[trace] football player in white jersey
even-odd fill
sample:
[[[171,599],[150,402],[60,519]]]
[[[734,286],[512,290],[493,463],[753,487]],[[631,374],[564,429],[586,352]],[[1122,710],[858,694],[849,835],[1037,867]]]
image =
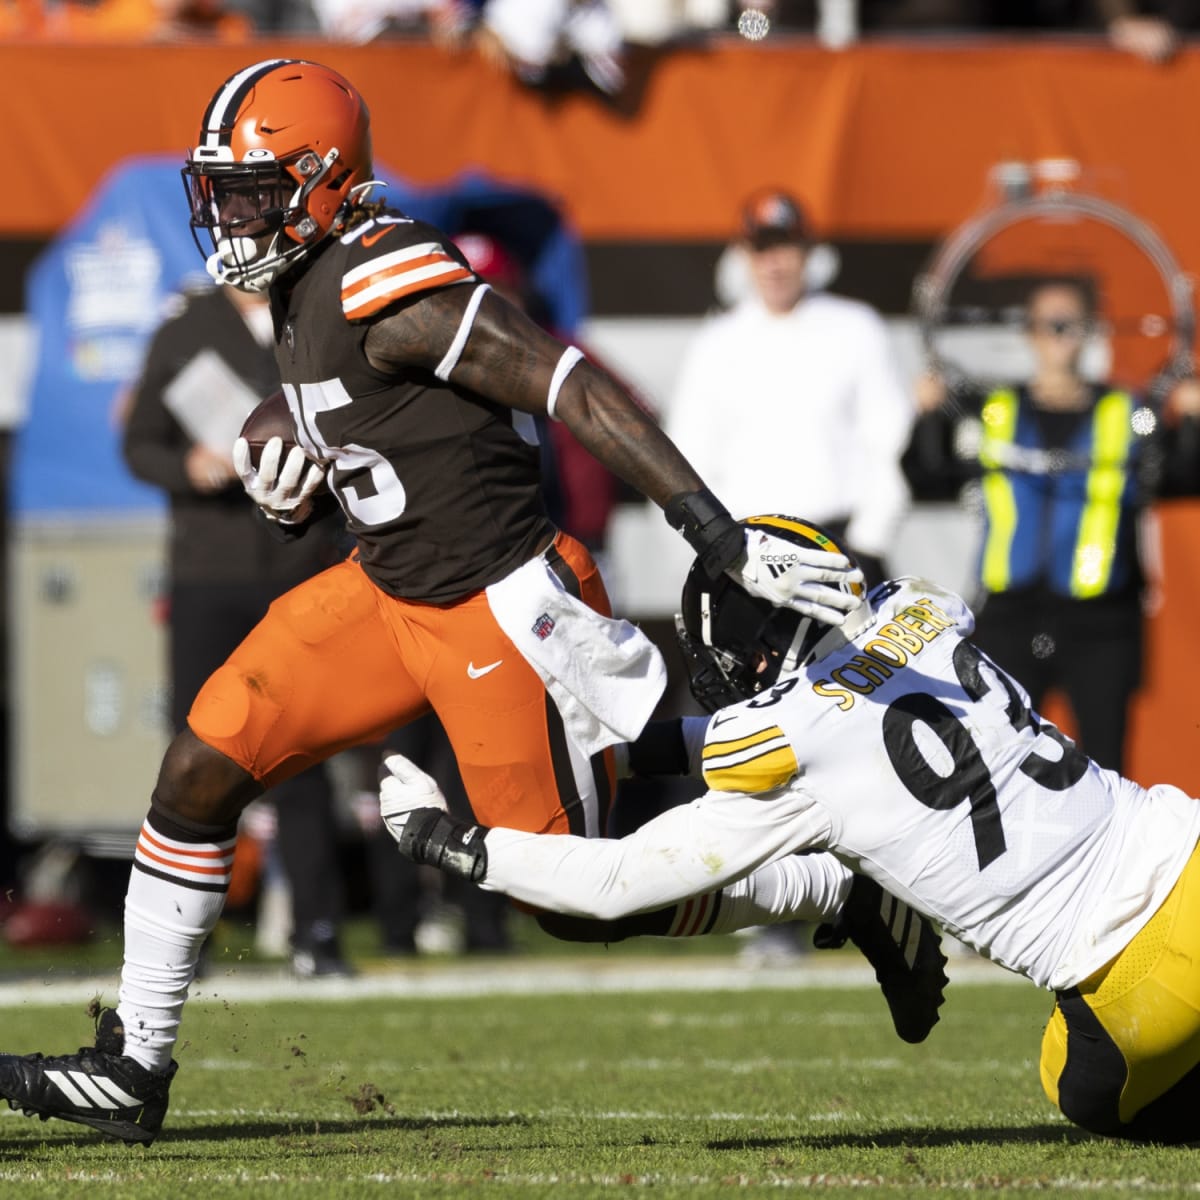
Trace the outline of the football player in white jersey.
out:
[[[1043,1036],[1040,1071],[1046,1093],[1069,1119],[1092,1132],[1135,1140],[1182,1142],[1200,1139],[1200,803],[1169,784],[1145,788],[1100,767],[1030,708],[1026,691],[972,644],[973,615],[958,596],[926,580],[905,577],[877,586],[843,627],[829,628],[755,600],[729,578],[711,578],[695,565],[684,587],[679,633],[698,700],[725,705],[711,718],[685,718],[674,724],[677,751],[701,771],[710,790],[695,802],[669,810],[620,841],[553,837],[456,823],[443,812],[435,785],[404,760],[389,759],[380,802],[402,851],[533,905],[606,920],[663,906],[753,876],[765,863],[788,872],[791,886],[776,890],[781,902],[803,907],[825,882],[831,860],[874,881],[989,958],[1056,993],[1056,1006]],[[796,519],[768,516],[744,524],[803,546],[829,545],[821,531]]]

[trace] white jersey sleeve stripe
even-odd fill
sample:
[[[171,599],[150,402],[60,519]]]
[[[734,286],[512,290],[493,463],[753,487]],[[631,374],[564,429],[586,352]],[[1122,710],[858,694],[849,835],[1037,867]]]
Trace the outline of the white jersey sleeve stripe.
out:
[[[547,399],[547,413],[551,419],[556,419],[556,409],[559,393],[564,382],[572,370],[584,356],[582,351],[576,347],[572,346],[565,349],[556,366],[551,382]]]
[[[711,771],[727,769],[742,763],[749,763],[767,754],[786,748],[788,744],[785,738],[781,735],[729,754],[706,754],[704,758],[704,770],[706,774]]]
[[[716,791],[754,793],[771,790],[784,784],[797,772],[798,764],[794,750],[780,726],[771,725],[738,737],[709,741],[702,751],[702,773],[707,786]]]
[[[451,374],[458,362],[467,341],[477,313],[485,293],[491,289],[488,284],[484,283],[475,289],[467,305],[454,338],[442,361],[435,370],[436,377],[447,382]]]
[[[445,255],[408,270],[394,270],[383,275],[374,282],[353,292],[343,289],[342,306],[344,314],[350,319],[366,316],[405,296],[427,288],[431,285],[441,286],[473,278],[472,271]]]
[[[440,243],[430,242],[406,247],[400,250],[378,256],[346,272],[341,279],[343,292],[374,275],[391,270],[417,259],[436,257],[454,261]]]

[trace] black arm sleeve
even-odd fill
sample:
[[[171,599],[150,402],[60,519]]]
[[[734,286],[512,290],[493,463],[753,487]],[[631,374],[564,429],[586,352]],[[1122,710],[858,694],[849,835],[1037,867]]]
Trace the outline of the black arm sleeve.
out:
[[[680,532],[696,552],[705,573],[711,578],[716,578],[736,563],[744,550],[745,540],[742,528],[710,490],[705,489],[696,492],[678,493],[667,502],[664,513],[669,524]]]
[[[629,762],[631,773],[640,778],[659,776],[687,776],[689,767],[687,749],[683,736],[681,717],[662,721],[650,721],[634,743],[629,744]]]

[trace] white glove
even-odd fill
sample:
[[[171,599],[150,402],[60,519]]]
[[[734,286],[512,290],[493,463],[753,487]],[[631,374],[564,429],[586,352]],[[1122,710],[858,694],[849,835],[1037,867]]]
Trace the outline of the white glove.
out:
[[[246,492],[264,511],[270,519],[286,524],[294,524],[304,521],[312,510],[312,496],[324,480],[325,472],[321,465],[311,462],[299,446],[293,446],[281,468],[283,441],[278,437],[271,438],[264,446],[257,469],[251,464],[249,443],[240,436],[233,445],[233,464]]]
[[[745,557],[727,570],[751,595],[764,599],[777,606],[791,609],[825,624],[839,626],[843,624],[847,615],[862,603],[862,597],[851,590],[854,585],[865,586],[863,572],[842,554],[801,547],[759,529],[747,529]]]
[[[410,813],[418,809],[433,808],[449,811],[446,800],[435,780],[398,752],[384,758],[380,786],[380,812],[389,833],[399,842]]]

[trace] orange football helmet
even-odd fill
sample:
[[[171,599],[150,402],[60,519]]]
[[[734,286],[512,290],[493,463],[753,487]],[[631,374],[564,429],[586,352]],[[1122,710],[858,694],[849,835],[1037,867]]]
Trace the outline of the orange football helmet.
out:
[[[189,198],[192,230],[213,278],[248,291],[261,291],[332,232],[341,228],[354,204],[363,198],[373,174],[369,111],[360,94],[343,76],[324,66],[303,60],[273,59],[251,65],[229,78],[217,91],[203,115],[198,145],[190,151],[182,173]],[[209,255],[200,241],[199,230],[208,232],[214,251]]]

